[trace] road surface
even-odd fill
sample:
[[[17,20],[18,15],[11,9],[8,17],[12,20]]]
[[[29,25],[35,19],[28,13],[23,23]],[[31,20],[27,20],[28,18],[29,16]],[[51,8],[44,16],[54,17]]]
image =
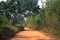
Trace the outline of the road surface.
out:
[[[35,31],[31,29],[27,28],[24,29],[26,30],[18,33],[17,33],[15,37],[10,40],[53,40],[55,39],[51,37],[46,35],[46,34],[43,33],[39,31]]]

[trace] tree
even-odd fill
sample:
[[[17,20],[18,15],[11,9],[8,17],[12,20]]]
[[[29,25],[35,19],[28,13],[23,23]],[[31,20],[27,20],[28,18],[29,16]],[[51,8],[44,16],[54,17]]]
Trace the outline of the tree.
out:
[[[46,6],[46,15],[47,19],[45,20],[51,20],[47,23],[51,22],[50,21],[54,23],[58,21],[59,20],[60,8],[59,10],[60,6],[59,5],[60,1],[58,0],[48,0]]]
[[[60,29],[59,31],[60,26],[59,28],[60,24],[59,26],[60,22],[60,17],[59,19],[60,15],[59,17],[60,13],[60,7],[59,3],[60,5],[60,0],[47,0],[45,8],[45,15],[44,13],[45,17],[45,22],[44,27],[47,27],[44,29],[48,31],[47,32],[51,33],[57,36],[59,36],[59,35],[60,31],[59,33]],[[58,32],[57,33],[57,31],[58,31]]]
[[[0,7],[2,7],[1,10],[3,15],[5,12],[6,17],[10,19],[12,18],[15,22],[19,21],[20,18],[17,19],[17,18],[19,14],[21,18],[21,14],[22,15],[26,13],[26,10],[34,12],[35,8],[37,13],[38,11],[37,12],[38,8],[37,4],[38,0],[7,0],[7,2],[0,2],[2,6]]]

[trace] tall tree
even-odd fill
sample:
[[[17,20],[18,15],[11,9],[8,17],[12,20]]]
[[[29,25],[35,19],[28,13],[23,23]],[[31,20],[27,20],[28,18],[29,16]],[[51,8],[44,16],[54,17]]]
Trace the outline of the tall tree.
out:
[[[11,15],[15,22],[16,21],[19,19],[20,19],[19,17],[17,20],[17,18],[19,14],[21,18],[22,13],[23,14],[25,14],[26,10],[34,12],[38,12],[37,10],[39,9],[37,5],[38,1],[39,0],[7,0],[7,2],[0,2],[2,6],[0,6],[4,8],[0,9],[3,11],[8,18],[11,18]],[[34,11],[34,10],[35,10],[36,11]]]
[[[47,27],[49,26],[51,28],[52,27],[52,28],[56,28],[59,29],[59,24],[60,24],[60,18],[59,18],[60,16],[59,15],[60,15],[60,7],[59,4],[60,4],[60,0],[47,0],[46,7],[45,11],[46,13],[45,13],[45,21],[46,23],[45,23]],[[48,25],[48,26],[47,25]]]

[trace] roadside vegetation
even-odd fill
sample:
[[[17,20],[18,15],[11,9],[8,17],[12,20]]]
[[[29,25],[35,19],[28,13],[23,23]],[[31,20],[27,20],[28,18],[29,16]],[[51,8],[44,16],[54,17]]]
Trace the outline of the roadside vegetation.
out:
[[[60,5],[59,7],[60,1],[58,0],[49,0],[51,1],[47,0],[45,7],[41,8],[38,15],[32,15],[28,17],[27,24],[26,26],[36,30],[41,30],[48,33],[49,34],[53,35],[55,37],[60,38],[60,17],[59,19],[60,15],[59,17],[60,13]],[[36,12],[36,14],[37,14],[37,13]]]
[[[52,34],[53,36],[58,38],[59,36],[60,38],[60,4],[59,6],[60,2],[59,0],[49,0],[51,1],[47,0],[46,0],[45,7],[43,4],[41,9],[40,7],[39,9],[39,5],[37,5],[38,1],[36,0],[10,0],[12,1],[3,2],[5,1],[0,2],[0,38],[1,40],[5,38],[7,38],[13,36],[13,34],[17,33],[17,32],[25,30],[24,29],[24,27],[28,27],[33,29],[36,30],[41,30],[49,34]],[[27,19],[25,22],[24,18],[28,18]]]

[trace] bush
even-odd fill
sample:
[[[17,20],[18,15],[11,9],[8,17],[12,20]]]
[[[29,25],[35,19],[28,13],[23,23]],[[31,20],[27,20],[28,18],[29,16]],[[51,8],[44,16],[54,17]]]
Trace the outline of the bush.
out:
[[[45,27],[41,30],[44,31],[51,35],[55,37],[60,37],[60,31],[57,29],[54,28],[56,27],[52,28],[53,27],[47,28]]]
[[[8,19],[4,16],[0,16],[0,25],[3,24],[7,24],[8,23]]]
[[[14,25],[20,30],[18,31],[24,31],[24,26],[22,26],[19,24]]]
[[[16,27],[15,26],[5,25],[2,26],[2,25],[0,25],[0,40],[1,38],[4,39],[4,40],[7,39],[8,37],[13,37],[20,30]],[[5,38],[5,39],[4,39]]]
[[[22,26],[12,26],[12,20],[10,20],[4,16],[0,16],[0,40],[2,40],[3,38],[3,40],[8,39],[6,38],[11,37],[15,35],[15,32],[16,34],[19,30],[20,31],[24,30],[24,27]],[[6,39],[4,39],[4,38],[5,38]]]
[[[12,37],[15,33],[19,31],[20,30],[16,27],[11,25],[12,21],[11,23],[11,20],[8,20],[5,16],[1,16],[0,19],[0,40],[3,40],[4,38],[4,40],[8,38],[8,37]]]
[[[36,29],[36,25],[34,24],[29,24],[24,27],[30,28],[35,30]]]

